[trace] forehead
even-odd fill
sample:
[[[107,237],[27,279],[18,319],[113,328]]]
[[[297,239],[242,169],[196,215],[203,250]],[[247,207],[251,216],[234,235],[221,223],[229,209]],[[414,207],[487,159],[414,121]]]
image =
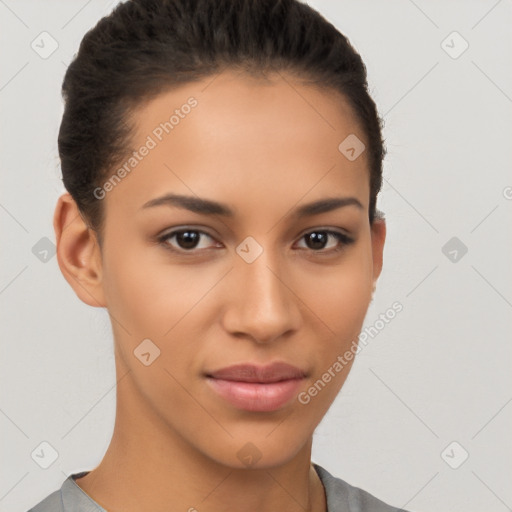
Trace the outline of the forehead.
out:
[[[130,168],[129,175],[109,196],[107,203],[114,204],[122,199],[135,208],[158,195],[168,192],[194,194],[211,198],[228,196],[234,202],[244,202],[244,196],[265,200],[286,200],[296,202],[307,193],[310,200],[336,192],[359,196],[362,203],[368,205],[369,181],[366,150],[352,162],[340,150],[339,145],[349,137],[355,137],[366,145],[366,138],[350,106],[342,96],[334,91],[304,85],[290,75],[279,73],[266,80],[226,71],[197,82],[187,84],[161,94],[140,106],[132,117],[136,129],[131,148],[140,155]],[[142,151],[143,145],[150,149]]]

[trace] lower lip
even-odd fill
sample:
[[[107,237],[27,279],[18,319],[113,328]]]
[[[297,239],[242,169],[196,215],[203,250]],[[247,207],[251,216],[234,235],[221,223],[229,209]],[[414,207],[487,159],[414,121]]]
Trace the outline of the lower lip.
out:
[[[253,383],[237,381],[230,381],[208,377],[207,380],[216,393],[236,407],[244,410],[262,412],[274,411],[280,408],[289,402],[297,393],[304,379],[293,379],[271,383]]]

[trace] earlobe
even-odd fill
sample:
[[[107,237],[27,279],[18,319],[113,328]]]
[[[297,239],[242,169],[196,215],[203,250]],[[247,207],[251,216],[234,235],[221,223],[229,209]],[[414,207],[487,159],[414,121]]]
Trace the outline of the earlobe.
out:
[[[381,273],[383,265],[383,253],[386,236],[386,224],[384,218],[375,219],[371,228],[372,247],[373,267],[373,275],[374,291],[376,282]]]
[[[84,222],[75,201],[68,192],[59,197],[55,210],[53,221],[57,248],[57,260],[62,273],[79,298],[88,305],[96,307],[106,307],[102,279],[102,267],[101,254],[95,232]]]

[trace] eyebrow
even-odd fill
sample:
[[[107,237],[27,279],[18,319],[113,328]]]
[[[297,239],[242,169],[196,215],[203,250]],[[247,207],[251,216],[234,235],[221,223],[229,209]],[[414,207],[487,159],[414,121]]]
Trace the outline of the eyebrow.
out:
[[[199,214],[208,215],[218,215],[232,218],[236,213],[228,206],[219,202],[203,198],[170,193],[150,200],[143,205],[140,209],[145,209],[160,206],[173,206],[188,210]],[[306,217],[328,212],[346,206],[355,206],[359,209],[364,209],[362,204],[356,197],[335,197],[331,198],[326,198],[302,205],[295,210],[293,215],[298,218]]]

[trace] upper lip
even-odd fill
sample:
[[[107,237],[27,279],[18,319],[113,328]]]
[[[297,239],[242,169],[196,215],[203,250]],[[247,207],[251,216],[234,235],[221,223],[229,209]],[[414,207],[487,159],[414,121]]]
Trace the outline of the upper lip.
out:
[[[218,379],[243,382],[268,383],[277,382],[285,380],[305,378],[306,372],[290,364],[282,362],[276,362],[263,366],[252,364],[238,364],[227,367],[211,372],[207,373],[207,377],[212,377]]]

